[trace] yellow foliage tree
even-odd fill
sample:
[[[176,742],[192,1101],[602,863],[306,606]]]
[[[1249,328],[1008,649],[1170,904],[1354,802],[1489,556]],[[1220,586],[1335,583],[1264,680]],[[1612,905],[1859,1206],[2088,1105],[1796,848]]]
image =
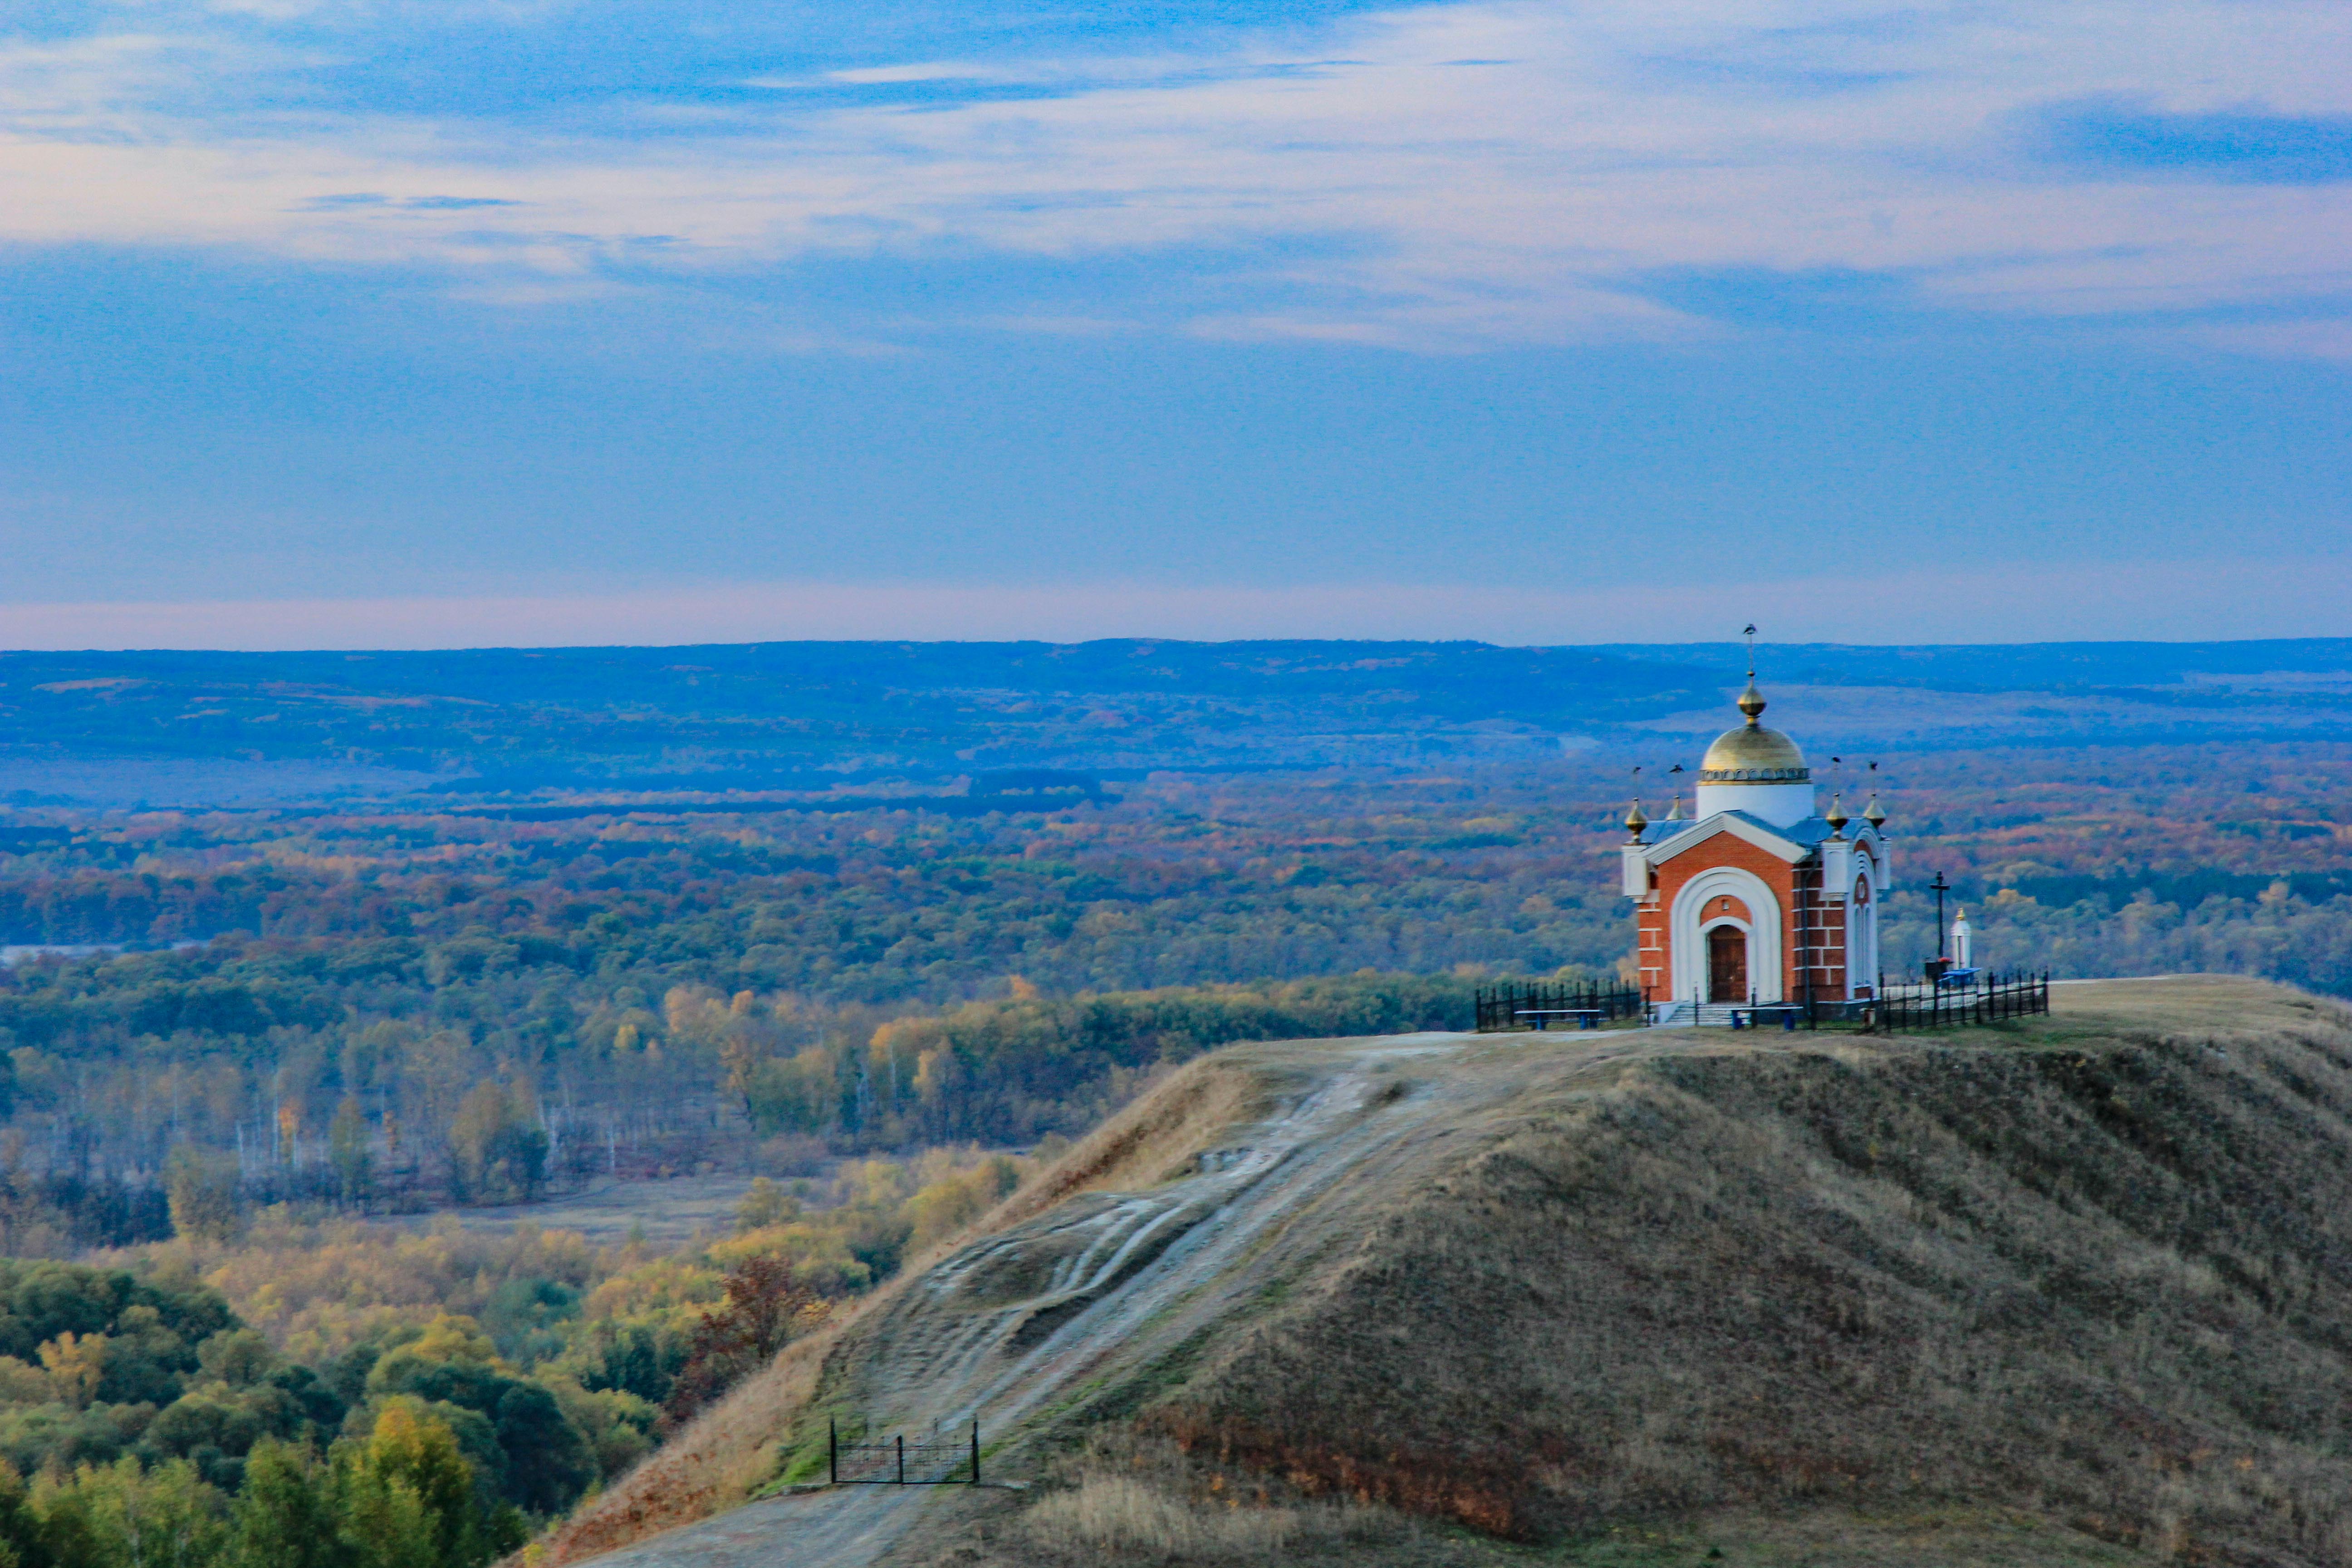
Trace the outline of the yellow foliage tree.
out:
[[[104,1333],[78,1334],[67,1331],[39,1347],[38,1353],[58,1398],[79,1408],[87,1406],[93,1399],[103,1378],[105,1356],[109,1342]]]
[[[389,1400],[379,1412],[371,1436],[344,1478],[354,1518],[374,1527],[367,1531],[409,1529],[412,1538],[429,1550],[421,1562],[440,1564],[462,1563],[480,1555],[474,1519],[474,1472],[447,1426],[427,1415],[417,1401],[404,1397]],[[406,1568],[406,1555],[388,1561],[383,1568]]]

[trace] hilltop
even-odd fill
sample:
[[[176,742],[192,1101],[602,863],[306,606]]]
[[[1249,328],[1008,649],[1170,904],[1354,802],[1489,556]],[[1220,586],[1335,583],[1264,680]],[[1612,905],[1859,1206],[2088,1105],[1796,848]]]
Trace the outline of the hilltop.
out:
[[[2026,1026],[1905,1038],[1676,1031],[1499,1037],[1433,1035],[1229,1047],[1173,1075],[845,1323],[803,1344],[584,1511],[549,1545],[571,1563],[720,1509],[766,1484],[821,1474],[827,1418],[895,1428],[981,1417],[994,1474],[1038,1481],[1032,1493],[869,1489],[773,1498],[610,1558],[613,1564],[1231,1561],[1478,1562],[1516,1540],[1572,1562],[1738,1561],[2332,1563],[2352,1555],[2352,1012],[2255,981],[2200,979],[2062,986],[2059,1014]]]

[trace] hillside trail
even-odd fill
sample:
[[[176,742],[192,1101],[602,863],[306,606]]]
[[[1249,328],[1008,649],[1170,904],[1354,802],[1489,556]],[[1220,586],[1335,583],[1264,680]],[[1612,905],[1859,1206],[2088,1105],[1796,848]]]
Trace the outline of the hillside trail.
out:
[[[1359,1194],[1405,1149],[1428,1137],[1446,1137],[1478,1110],[1510,1095],[1519,1073],[1446,1071],[1456,1058],[1527,1052],[1476,1035],[1422,1034],[1262,1047],[1256,1052],[1284,1087],[1265,1120],[1226,1128],[1180,1177],[1143,1193],[1085,1193],[946,1258],[919,1278],[877,1323],[854,1395],[872,1432],[962,1431],[977,1418],[990,1455],[982,1469],[992,1482],[1023,1475],[1026,1436],[1097,1392],[1147,1372],[1217,1320],[1244,1308],[1266,1289],[1250,1262],[1278,1239],[1286,1252],[1359,1237],[1362,1210],[1342,1229],[1349,1205],[1324,1203],[1341,1188]],[[855,1486],[764,1500],[593,1560],[613,1568],[857,1568],[1003,1499],[986,1488]],[[1592,1066],[1659,1052],[1685,1030],[1547,1038]]]

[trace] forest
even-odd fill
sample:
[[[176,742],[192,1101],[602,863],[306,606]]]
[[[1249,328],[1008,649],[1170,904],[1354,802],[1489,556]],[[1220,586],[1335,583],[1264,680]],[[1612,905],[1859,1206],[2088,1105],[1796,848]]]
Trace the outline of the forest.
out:
[[[1229,1040],[1465,1026],[1473,986],[1501,975],[1616,976],[1632,937],[1612,865],[1630,795],[1662,803],[1657,773],[1574,754],[1507,764],[1144,773],[1110,789],[977,789],[946,810],[923,793],[810,803],[782,792],[626,794],[202,810],[15,808],[0,837],[0,1552],[63,1568],[150,1560],[142,1541],[174,1540],[186,1564],[485,1563],[625,1468],[730,1380],[985,1208],[1027,1167],[1186,1058]],[[2233,970],[2352,995],[2352,746],[2216,742],[1820,758],[1823,790],[1877,794],[1890,815],[1897,881],[1886,907],[1888,963],[1908,970],[1934,950],[1932,876],[1970,911],[1981,959],[2072,975]],[[613,1181],[716,1173],[757,1179],[727,1234],[604,1246],[530,1226],[486,1236],[450,1216]]]
[[[57,1260],[0,1261],[0,1562],[60,1568],[130,1568],[158,1562],[207,1568],[471,1568],[510,1552],[581,1496],[624,1472],[672,1427],[919,1250],[951,1234],[1018,1184],[1026,1160],[942,1148],[911,1161],[856,1161],[824,1184],[754,1182],[729,1232],[676,1248],[588,1246],[579,1235],[520,1226],[501,1236],[470,1233],[445,1220],[419,1232],[339,1217],[320,1205],[277,1205],[249,1215],[206,1215],[167,1242]]]
[[[970,1141],[1006,1148],[1083,1131],[1151,1073],[1234,1037],[1465,1023],[1469,987],[1486,975],[1616,974],[1631,930],[1610,870],[1628,775],[1566,758],[1541,767],[1150,775],[1122,792],[950,815],[912,805],[782,811],[765,799],[575,801],[562,813],[446,809],[89,812],[19,808],[0,842],[0,931],[16,961],[0,973],[0,1222],[16,1256],[165,1235],[171,1192],[375,1209],[528,1199],[547,1184],[714,1167],[788,1176],[825,1158]],[[2352,841],[2340,745],[2203,746],[1944,752],[1822,768],[1825,789],[1875,789],[1891,813],[1898,880],[1887,908],[1887,962],[1906,970],[1933,950],[1932,875],[1970,910],[1983,959],[2077,975],[2201,969],[2263,973],[2324,991],[2352,994]]]

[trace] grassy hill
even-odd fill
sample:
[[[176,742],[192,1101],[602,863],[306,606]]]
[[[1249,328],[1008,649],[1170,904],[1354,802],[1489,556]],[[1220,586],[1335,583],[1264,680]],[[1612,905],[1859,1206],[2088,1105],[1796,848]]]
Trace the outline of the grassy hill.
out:
[[[549,1544],[554,1563],[588,1557],[822,1469],[825,1420],[893,1429],[981,1418],[995,1473],[1037,1480],[1028,1493],[862,1489],[762,1500],[614,1557],[617,1565],[719,1563],[751,1542],[765,1563],[1197,1562],[1635,1562],[2341,1564],[2352,1548],[2352,1011],[2253,981],[2188,980],[2063,986],[2060,1014],[2031,1025],[1904,1039],[1656,1031],[1501,1039],[1441,1036],[1236,1046],[1194,1063],[1083,1142],[954,1246],[781,1362],[586,1510]]]

